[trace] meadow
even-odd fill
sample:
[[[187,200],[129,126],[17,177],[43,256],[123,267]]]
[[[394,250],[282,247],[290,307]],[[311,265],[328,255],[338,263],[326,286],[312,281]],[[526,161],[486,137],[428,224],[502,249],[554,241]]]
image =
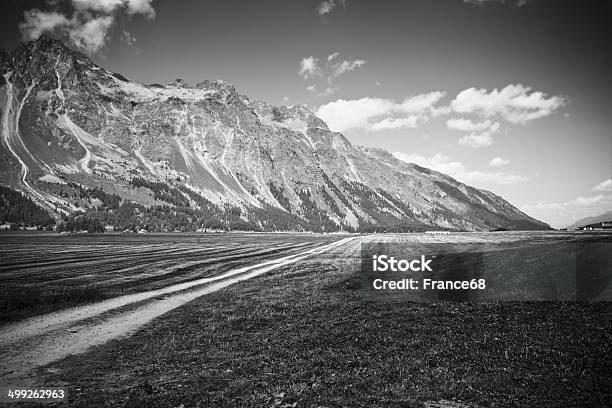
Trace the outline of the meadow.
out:
[[[541,233],[475,233],[435,236],[420,234],[333,236],[290,234],[220,234],[198,244],[193,235],[175,236],[83,237],[97,242],[109,257],[114,253],[138,272],[134,279],[110,266],[100,278],[76,276],[91,274],[98,269],[69,269],[72,273],[53,272],[61,279],[71,278],[85,285],[98,281],[109,288],[123,276],[125,287],[137,294],[144,284],[155,288],[221,273],[199,257],[219,251],[227,257],[240,250],[262,254],[242,257],[223,271],[279,257],[287,261],[252,268],[263,273],[201,295],[194,286],[178,293],[196,293],[188,302],[172,308],[123,335],[108,339],[90,348],[32,368],[29,379],[37,384],[66,387],[70,400],[60,406],[191,407],[221,406],[234,407],[527,407],[612,406],[612,307],[610,302],[475,301],[391,302],[363,298],[359,267],[362,244],[380,242],[410,244],[417,246],[453,245],[459,252],[475,248],[494,253],[502,248],[546,256],[551,245],[573,245],[577,242],[609,242],[609,234]],[[46,345],[56,347],[55,343],[33,343],[29,346],[17,345],[2,349],[10,361]],[[123,309],[111,310],[66,336],[66,341],[117,315],[129,313]],[[158,280],[147,280],[147,268],[137,269],[149,257],[156,259]],[[128,245],[145,251],[142,239],[153,247],[140,258],[119,252]],[[91,252],[95,242],[81,243],[78,237],[69,237],[70,247]],[[154,256],[159,252],[171,254],[173,249],[187,258],[175,254],[170,266]],[[148,310],[165,301],[156,296],[139,300]],[[25,253],[35,249],[25,236],[15,247]],[[188,272],[167,277],[163,270],[184,266]],[[53,260],[52,253],[67,246],[49,247],[43,244],[48,262]],[[38,274],[19,280],[20,285],[45,276],[42,264]],[[112,261],[87,259],[100,268]],[[313,252],[324,245],[327,251]]]
[[[55,233],[21,232],[2,232],[0,239],[0,324],[17,321],[29,317],[127,294],[152,290],[202,277],[214,276],[236,267],[297,252],[332,240],[337,238],[315,234],[208,233],[204,234],[121,234],[117,233],[60,235]]]

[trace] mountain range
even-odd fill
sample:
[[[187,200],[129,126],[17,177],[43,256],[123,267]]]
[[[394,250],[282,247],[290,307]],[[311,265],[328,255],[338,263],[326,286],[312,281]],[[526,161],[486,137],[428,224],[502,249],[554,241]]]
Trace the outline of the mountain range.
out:
[[[566,228],[569,230],[573,230],[577,228],[582,227],[586,225],[594,224],[602,222],[608,222],[612,221],[612,209],[602,214],[597,215],[583,218],[575,222]]]
[[[0,148],[0,184],[20,191],[59,220],[83,215],[108,223],[152,228],[219,227],[260,230],[365,231],[396,231],[442,229],[477,231],[495,229],[549,229],[549,225],[532,218],[497,195],[464,184],[444,174],[399,160],[385,150],[352,145],[343,134],[331,131],[326,123],[304,106],[276,106],[241,95],[232,84],[219,80],[205,80],[192,86],[179,79],[167,85],[141,84],[95,64],[89,57],[44,34],[35,41],[24,43],[11,52],[0,51],[0,101],[2,138]]]

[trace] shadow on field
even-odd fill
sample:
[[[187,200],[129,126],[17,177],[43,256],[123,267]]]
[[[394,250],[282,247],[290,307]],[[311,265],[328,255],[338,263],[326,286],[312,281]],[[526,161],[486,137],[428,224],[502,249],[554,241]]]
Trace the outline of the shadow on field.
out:
[[[0,324],[21,320],[36,315],[89,303],[108,298],[108,294],[95,285],[87,286],[63,286],[50,289],[48,288],[43,289],[36,287],[0,287]]]

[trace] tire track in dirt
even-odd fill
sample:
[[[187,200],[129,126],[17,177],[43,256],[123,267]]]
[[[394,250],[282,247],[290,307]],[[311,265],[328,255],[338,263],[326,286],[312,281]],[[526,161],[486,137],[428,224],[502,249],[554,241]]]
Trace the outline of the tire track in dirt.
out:
[[[161,289],[111,299],[93,304],[33,318],[0,329],[0,381],[5,384],[16,385],[36,384],[36,369],[72,354],[79,354],[93,346],[104,344],[110,340],[132,334],[145,324],[169,311],[181,306],[199,297],[219,290],[236,283],[300,261],[312,256],[335,250],[359,237],[351,237],[271,260],[252,265],[234,269],[220,275],[169,286]]]

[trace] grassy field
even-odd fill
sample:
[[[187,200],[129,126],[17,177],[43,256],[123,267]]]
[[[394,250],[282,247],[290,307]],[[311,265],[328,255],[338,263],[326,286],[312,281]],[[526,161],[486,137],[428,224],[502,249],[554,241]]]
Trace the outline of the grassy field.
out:
[[[137,235],[129,234],[84,234],[63,236],[53,233],[23,233],[5,232],[0,235],[0,324],[21,320],[25,318],[117,296],[156,289],[178,283],[220,274],[235,267],[295,253],[337,239],[337,237],[311,234],[258,234],[254,233],[158,234]]]
[[[198,299],[155,320],[129,338],[116,340],[46,367],[39,373],[47,385],[65,385],[70,395],[68,406],[182,407],[435,407],[433,401],[441,401],[447,407],[479,406],[486,407],[569,407],[612,406],[612,303],[604,302],[588,304],[579,302],[397,303],[367,301],[361,296],[358,269],[359,244],[355,243],[338,248],[324,257],[304,261],[237,284]],[[472,243],[538,244],[550,239],[567,240],[566,236],[547,237],[544,233],[525,236],[477,234],[434,239],[462,244]],[[434,238],[408,235],[400,238],[424,243]]]

